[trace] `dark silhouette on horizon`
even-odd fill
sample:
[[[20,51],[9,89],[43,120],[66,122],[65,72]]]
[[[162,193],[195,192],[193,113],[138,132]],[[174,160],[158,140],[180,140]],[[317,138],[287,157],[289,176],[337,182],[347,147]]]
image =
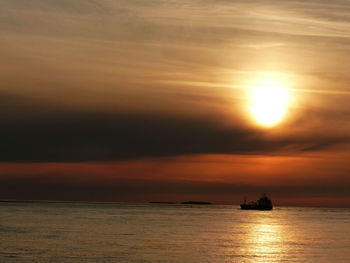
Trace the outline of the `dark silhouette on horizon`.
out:
[[[255,202],[246,203],[246,199],[245,199],[243,204],[240,205],[241,209],[244,210],[272,210],[273,208],[272,201],[265,195],[267,194],[262,194],[262,196],[260,199]]]
[[[210,205],[213,203],[201,201],[187,201],[185,202],[181,202],[181,204],[189,204],[204,205]]]

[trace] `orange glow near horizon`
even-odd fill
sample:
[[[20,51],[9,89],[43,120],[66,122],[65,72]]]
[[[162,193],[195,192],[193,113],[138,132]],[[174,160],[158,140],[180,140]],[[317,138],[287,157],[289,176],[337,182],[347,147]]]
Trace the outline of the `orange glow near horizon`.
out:
[[[86,187],[102,188],[101,200],[122,200],[145,201],[155,200],[168,201],[182,201],[186,199],[207,200],[215,203],[238,204],[245,195],[251,200],[255,200],[260,192],[267,192],[271,197],[276,205],[315,206],[321,204],[325,206],[349,206],[350,200],[346,194],[339,192],[347,179],[345,173],[334,175],[334,166],[342,166],[349,159],[345,155],[341,162],[337,162],[332,164],[325,162],[328,156],[301,156],[295,157],[289,156],[275,156],[211,155],[198,155],[194,156],[182,156],[167,158],[154,158],[108,162],[74,163],[0,163],[0,182],[4,182],[4,186],[10,179],[18,182],[23,181],[26,185],[26,189],[31,190],[27,183],[31,181],[34,185],[61,186],[63,190],[65,185],[76,187],[84,192]],[[340,189],[337,193],[330,191],[321,197],[318,191],[326,184],[331,188]],[[57,198],[62,191],[60,189],[56,195],[47,195],[46,199]],[[120,196],[117,190],[121,187],[129,189]],[[102,193],[106,188],[117,189],[106,194]],[[294,188],[299,188],[299,194],[292,193]],[[35,196],[36,188],[33,188],[34,193],[27,196]],[[23,199],[29,199],[33,197],[22,196]],[[73,195],[69,198],[73,200],[77,196]],[[318,171],[313,170],[315,166],[319,167]],[[138,193],[145,188],[144,193]],[[281,192],[281,188],[286,190]]]

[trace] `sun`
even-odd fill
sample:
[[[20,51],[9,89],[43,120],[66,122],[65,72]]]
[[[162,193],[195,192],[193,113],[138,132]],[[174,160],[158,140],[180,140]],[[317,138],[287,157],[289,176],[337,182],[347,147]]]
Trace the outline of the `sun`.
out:
[[[263,79],[255,86],[249,88],[250,97],[249,101],[250,101],[249,109],[255,121],[259,124],[266,127],[271,127],[276,125],[282,122],[285,117],[291,99],[291,95],[288,89],[283,86],[279,80],[275,79]]]

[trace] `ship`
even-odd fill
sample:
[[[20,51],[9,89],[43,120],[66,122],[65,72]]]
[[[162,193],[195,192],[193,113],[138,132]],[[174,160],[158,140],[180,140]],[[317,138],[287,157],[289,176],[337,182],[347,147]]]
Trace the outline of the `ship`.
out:
[[[242,203],[240,206],[243,211],[244,210],[272,210],[273,208],[272,201],[265,195],[267,194],[263,194],[261,198],[255,202],[251,202],[247,203],[245,198],[243,205]]]

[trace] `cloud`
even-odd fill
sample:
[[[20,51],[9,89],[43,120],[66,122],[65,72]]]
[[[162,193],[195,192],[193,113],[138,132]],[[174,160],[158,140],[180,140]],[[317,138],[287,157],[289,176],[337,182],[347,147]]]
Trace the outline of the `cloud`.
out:
[[[235,114],[231,120],[232,124],[227,125],[227,112],[239,109],[240,94],[236,94],[227,87],[237,86],[246,79],[253,79],[257,72],[276,68],[282,72],[296,72],[310,76],[310,68],[322,82],[326,73],[331,74],[332,79],[322,83],[318,89],[330,86],[324,96],[332,92],[346,94],[348,62],[344,50],[326,57],[334,46],[348,47],[349,29],[343,1],[303,3],[299,1],[252,1],[242,2],[201,0],[192,2],[174,1],[161,4],[157,1],[96,1],[15,0],[0,2],[0,36],[2,41],[0,71],[2,86],[1,98],[0,133],[2,144],[0,151],[0,160],[17,162],[44,161],[92,161],[205,153],[252,154],[279,154],[287,151],[302,151],[319,150],[348,142],[348,136],[331,132],[312,136],[313,131],[305,130],[305,136],[295,129],[309,127],[315,116],[325,116],[324,112],[308,114],[309,119],[294,124],[290,132],[278,137],[272,136],[267,132],[250,126]],[[337,98],[324,103],[343,107],[346,116],[349,108]],[[335,107],[336,112],[324,120],[323,127],[333,118],[339,118],[339,109]],[[314,90],[303,83],[297,83],[300,90]],[[337,61],[335,65],[322,66],[326,61]],[[249,72],[252,74],[235,74],[231,72]],[[335,11],[334,16],[328,12],[329,8]],[[266,52],[259,52],[265,47]]]
[[[194,154],[281,154],[291,152],[319,150],[338,145],[346,144],[350,141],[348,136],[328,135],[304,133],[287,133],[283,135],[275,136],[261,129],[250,127],[237,120],[232,120],[233,124],[229,124],[217,114],[209,114],[197,116],[192,115],[184,116],[165,114],[148,114],[124,112],[112,113],[71,110],[67,108],[62,109],[33,100],[9,95],[2,97],[2,114],[0,126],[0,137],[2,141],[0,152],[0,161],[7,162],[62,162],[101,161]]]

